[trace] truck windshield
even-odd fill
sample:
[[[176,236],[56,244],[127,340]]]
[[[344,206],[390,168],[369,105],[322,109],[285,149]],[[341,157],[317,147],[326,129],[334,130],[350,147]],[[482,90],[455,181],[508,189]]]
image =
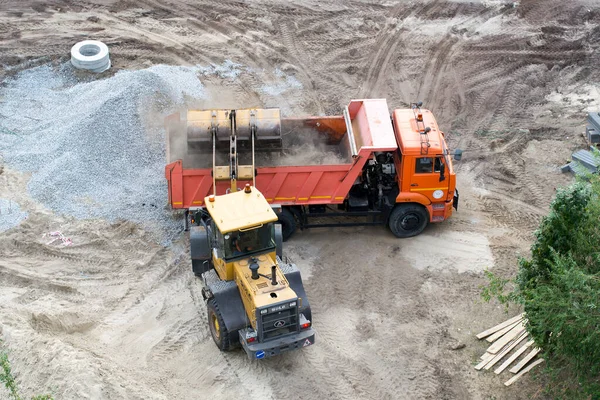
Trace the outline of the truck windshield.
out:
[[[228,233],[224,235],[224,248],[225,258],[236,258],[242,256],[261,253],[266,251],[271,250],[275,247],[274,236],[274,227],[273,223],[270,223],[257,228],[245,231],[236,231]]]

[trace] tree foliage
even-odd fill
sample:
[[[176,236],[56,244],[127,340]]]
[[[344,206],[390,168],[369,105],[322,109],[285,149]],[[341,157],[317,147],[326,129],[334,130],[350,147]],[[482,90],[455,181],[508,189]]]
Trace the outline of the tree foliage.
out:
[[[528,318],[527,329],[538,346],[542,348],[550,370],[555,378],[553,382],[554,392],[562,398],[600,398],[600,178],[594,176],[559,191],[551,205],[550,214],[544,218],[535,234],[536,239],[531,248],[531,259],[519,259],[519,270],[512,290],[506,292],[505,287],[508,282],[489,273],[490,285],[484,288],[483,298],[497,297],[502,302],[520,302],[523,306]]]

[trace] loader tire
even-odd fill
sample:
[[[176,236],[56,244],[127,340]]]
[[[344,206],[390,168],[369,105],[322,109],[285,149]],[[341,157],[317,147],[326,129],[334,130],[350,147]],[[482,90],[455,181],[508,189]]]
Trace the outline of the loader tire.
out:
[[[296,230],[296,221],[291,211],[287,208],[283,208],[281,212],[278,215],[280,225],[281,223],[283,240],[284,242],[288,240]]]
[[[388,222],[389,228],[396,237],[401,238],[405,238],[415,236],[421,233],[427,225],[429,221],[429,216],[427,210],[421,205],[412,203],[410,204],[399,204],[395,206],[390,215]]]
[[[236,347],[232,343],[232,334],[227,331],[226,327],[217,303],[213,297],[207,301],[207,314],[210,333],[217,347],[222,351],[229,351]]]

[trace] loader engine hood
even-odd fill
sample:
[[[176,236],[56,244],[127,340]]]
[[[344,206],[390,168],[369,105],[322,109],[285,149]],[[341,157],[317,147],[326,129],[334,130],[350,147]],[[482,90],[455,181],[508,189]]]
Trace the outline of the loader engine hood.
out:
[[[260,328],[257,324],[257,316],[268,314],[278,311],[276,307],[282,307],[280,311],[286,309],[285,305],[298,301],[298,296],[292,288],[277,263],[275,253],[271,253],[245,258],[234,262],[234,276],[239,288],[241,297],[247,312],[247,315],[253,328],[260,332]],[[275,274],[275,280],[273,280],[273,270]]]

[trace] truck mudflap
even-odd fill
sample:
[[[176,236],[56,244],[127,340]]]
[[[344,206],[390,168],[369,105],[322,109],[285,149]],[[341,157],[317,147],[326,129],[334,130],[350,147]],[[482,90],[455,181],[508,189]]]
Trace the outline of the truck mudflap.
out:
[[[260,343],[259,342],[247,343],[245,339],[246,335],[246,329],[239,330],[239,339],[245,351],[250,359],[261,359],[278,355],[284,352],[301,349],[309,346],[315,343],[315,336],[316,332],[312,327],[294,334]]]
[[[459,194],[457,189],[455,189],[454,193],[453,202],[453,207],[456,209],[454,210],[458,210],[458,208]]]

